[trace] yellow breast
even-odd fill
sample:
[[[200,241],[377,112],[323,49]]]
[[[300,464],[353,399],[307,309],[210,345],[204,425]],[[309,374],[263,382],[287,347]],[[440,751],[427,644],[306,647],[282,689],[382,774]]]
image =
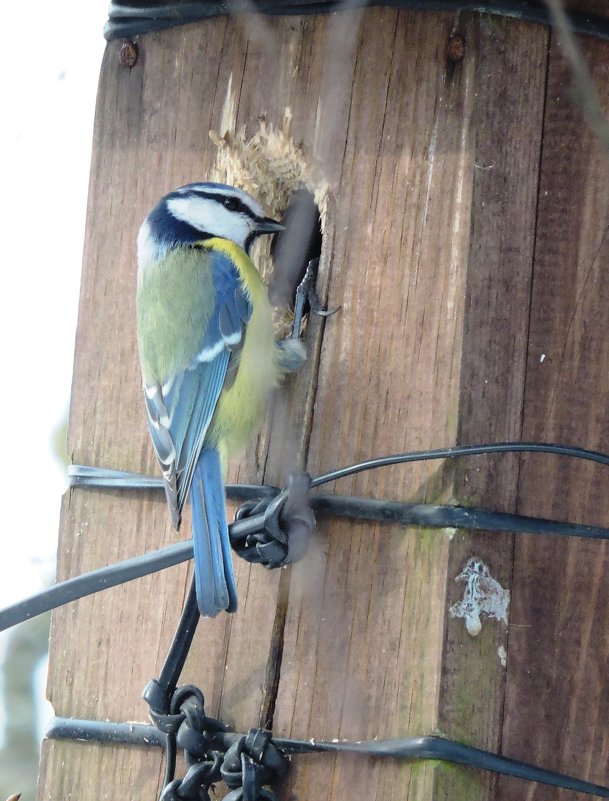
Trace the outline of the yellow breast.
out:
[[[278,367],[271,311],[267,291],[254,264],[240,247],[224,239],[212,239],[205,242],[211,249],[225,253],[237,267],[245,290],[252,304],[253,312],[245,331],[241,353],[234,355],[238,362],[235,379],[230,386],[222,390],[208,433],[208,439],[217,444],[224,462],[233,454],[243,449],[262,421],[269,392],[279,384],[280,372]]]

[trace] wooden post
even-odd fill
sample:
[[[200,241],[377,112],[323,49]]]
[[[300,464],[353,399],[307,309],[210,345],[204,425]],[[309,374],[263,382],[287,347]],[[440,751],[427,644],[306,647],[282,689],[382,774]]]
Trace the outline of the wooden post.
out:
[[[320,289],[339,315],[308,327],[308,366],[278,394],[269,424],[233,474],[241,480],[282,483],[286,470],[304,465],[312,474],[380,454],[466,442],[540,438],[607,450],[608,283],[604,278],[609,163],[568,98],[569,77],[547,28],[506,19],[373,8],[323,16],[279,18],[223,18],[140,37],[138,64],[121,68],[118,41],[106,48],[98,98],[69,438],[72,461],[148,472],[156,470],[144,420],[134,335],[135,239],[140,222],[156,199],[181,183],[207,178],[218,166],[218,151],[208,132],[245,126],[248,137],[280,128],[291,110],[290,140],[325,206]],[[603,613],[609,602],[609,574],[605,543],[429,530],[333,520],[321,522],[307,559],[289,570],[271,572],[238,563],[239,612],[201,623],[183,678],[203,688],[208,712],[240,730],[271,724],[277,736],[364,739],[440,733],[601,783],[609,781],[605,766],[607,640]],[[58,716],[145,721],[141,689],[158,671],[173,634],[187,587],[189,568],[181,566],[71,605],[53,615],[49,695]],[[501,457],[383,469],[341,482],[336,491],[384,498],[457,502],[606,525],[609,509],[602,470],[547,456]],[[459,799],[556,798],[556,792],[451,766],[326,755],[295,758],[283,792],[304,801],[344,798]],[[185,538],[190,530],[172,531],[162,496],[77,489],[64,498],[58,571],[60,579]],[[40,799],[157,798],[163,773],[159,751],[48,741],[43,746]],[[447,611],[463,592],[454,579],[473,555],[513,594],[508,625],[486,619],[476,639]],[[605,108],[609,105],[607,43],[584,41]],[[455,31],[465,37],[464,59],[452,61],[446,49]]]

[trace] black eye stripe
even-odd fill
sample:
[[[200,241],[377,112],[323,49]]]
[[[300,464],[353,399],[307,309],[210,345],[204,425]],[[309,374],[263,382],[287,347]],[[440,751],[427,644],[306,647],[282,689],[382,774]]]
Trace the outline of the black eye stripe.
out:
[[[187,196],[194,197],[199,197],[212,200],[231,211],[236,211],[245,215],[253,219],[257,219],[257,215],[242,201],[238,198],[234,196],[207,192],[203,190],[190,190]],[[230,205],[225,204],[229,201]]]

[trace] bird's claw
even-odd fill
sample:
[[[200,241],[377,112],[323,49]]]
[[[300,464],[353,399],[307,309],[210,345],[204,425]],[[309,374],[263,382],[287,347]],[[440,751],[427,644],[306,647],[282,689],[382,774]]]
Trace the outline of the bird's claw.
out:
[[[333,315],[340,309],[340,306],[330,309],[325,309],[322,305],[316,291],[316,284],[319,262],[319,258],[315,258],[309,262],[302,280],[296,289],[296,293],[294,309],[294,320],[292,328],[292,338],[300,338],[303,320],[308,306],[309,311],[317,316],[326,317]]]

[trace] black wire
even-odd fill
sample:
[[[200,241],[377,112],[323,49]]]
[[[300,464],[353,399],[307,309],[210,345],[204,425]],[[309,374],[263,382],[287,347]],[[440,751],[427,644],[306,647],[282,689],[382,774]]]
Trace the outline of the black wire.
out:
[[[143,33],[161,30],[218,16],[246,10],[271,15],[293,15],[327,13],[368,6],[385,6],[394,8],[457,13],[462,12],[479,13],[504,17],[546,25],[551,25],[550,14],[543,4],[534,0],[375,0],[292,0],[250,0],[247,5],[239,0],[202,0],[186,3],[169,3],[139,2],[123,3],[115,1],[110,3],[109,18],[104,29],[104,35],[107,40],[132,37]],[[607,40],[609,36],[609,20],[600,16],[578,11],[567,12],[572,29],[575,33],[588,35]]]
[[[578,779],[564,774],[548,770],[517,760],[498,755],[438,736],[419,736],[395,739],[354,742],[344,741],[329,742],[313,740],[301,740],[273,737],[272,742],[286,754],[295,755],[324,752],[357,753],[377,757],[388,757],[412,760],[427,759],[450,762],[528,780],[563,789],[609,798],[609,788]],[[109,722],[60,718],[53,718],[46,736],[53,739],[65,739],[139,746],[144,745],[165,747],[165,738],[156,728],[142,724],[122,724]]]
[[[609,455],[593,450],[553,443],[507,441],[499,443],[491,443],[399,453],[360,462],[319,476],[311,481],[311,488],[316,487],[332,481],[370,469],[404,463],[487,454],[514,452],[546,453],[581,459],[609,466]],[[70,487],[110,488],[119,489],[162,489],[163,483],[161,478],[146,476],[132,472],[78,465],[69,465],[68,474]],[[262,485],[227,484],[226,488],[227,496],[235,500],[257,500],[267,495],[277,494],[278,488]]]
[[[386,756],[409,759],[430,759],[451,762],[505,775],[521,778],[556,787],[609,798],[609,788],[574,778],[567,775],[537,767],[533,765],[478,749],[446,738],[435,736],[423,736],[388,740],[370,741],[347,743],[343,742],[319,742],[286,740],[279,738],[272,738],[275,744],[289,753],[302,754],[313,752],[340,752],[361,753],[374,756]]]
[[[196,597],[195,580],[193,576],[188,594],[172,644],[162,667],[158,682],[162,689],[168,696],[172,694],[176,687],[190,648],[200,616],[198,609]]]
[[[370,469],[404,463],[487,454],[517,452],[544,453],[562,455],[595,462],[609,467],[609,456],[600,452],[576,447],[550,443],[528,442],[505,442],[468,446],[457,446],[449,448],[409,452],[376,458],[344,467],[321,475],[311,481],[311,488]]]
[[[163,490],[163,481],[162,477],[143,475],[135,472],[73,464],[69,466],[67,471],[68,483],[70,487],[105,489],[136,490],[152,489]],[[227,484],[225,488],[227,497],[233,500],[242,501],[258,500],[268,495],[276,495],[280,489],[269,485],[241,484]]]
[[[182,543],[176,544],[68,579],[0,611],[0,632],[20,623],[63,605],[86,596],[150,574],[178,564],[192,558],[192,540]]]
[[[449,505],[417,504],[329,494],[321,494],[310,497],[311,504],[316,514],[325,517],[334,516],[365,520],[433,528],[451,528],[495,532],[504,532],[578,537],[593,539],[609,539],[609,528],[598,527],[516,514],[490,511],[478,508]]]
[[[538,782],[548,785],[609,798],[609,788],[604,787],[435,736],[422,736],[390,741],[357,742],[323,742],[274,739],[274,744],[287,753],[299,754],[317,751],[343,751],[398,758],[442,760]],[[493,526],[498,530],[526,530],[527,526],[538,532],[609,538],[609,530],[461,507],[433,506],[327,495],[312,497],[312,506],[317,501],[318,510],[377,519],[410,522],[416,519],[422,525],[461,525],[470,528]],[[594,451],[553,444],[511,442],[488,445],[468,446],[399,454],[368,460],[318,476],[309,486],[316,487],[365,470],[408,462],[505,452],[540,452],[571,456],[609,465],[609,456]],[[143,693],[153,714],[166,714],[192,641],[199,617],[193,580],[178,627],[159,679],[148,683]],[[84,739],[83,732],[91,739],[118,742],[121,734],[127,738],[124,742],[136,742],[138,734],[137,726],[127,724],[127,729],[118,732],[118,724],[105,724],[95,721],[66,722],[56,719],[48,736]],[[237,537],[266,524],[266,515],[279,501],[285,493],[258,487],[257,492],[269,497],[266,511],[259,511],[264,504],[258,504],[251,516],[236,520],[231,526],[231,535]],[[165,787],[170,787],[175,771],[177,745],[175,731],[167,731],[160,742],[156,736],[153,744],[164,744],[166,752]],[[93,476],[94,470],[89,470],[86,483],[99,478],[103,486],[134,486],[133,477],[107,470],[105,476]],[[52,588],[57,600],[66,597],[66,584],[74,594],[75,585],[91,579],[90,574]],[[94,572],[95,582],[105,577],[104,586],[112,586],[105,573],[124,574],[125,564]],[[128,561],[128,570],[141,574],[141,562],[150,560],[150,556]],[[174,559],[176,550],[192,556],[191,542],[170,547]],[[145,478],[139,482],[137,486],[158,486]],[[0,622],[6,622],[7,610],[0,617]],[[26,608],[30,617],[33,604]],[[35,600],[40,605],[40,595]]]
[[[609,529],[457,506],[416,504],[334,495],[311,496],[311,505],[318,512],[365,519],[431,527],[557,535],[609,539]],[[175,565],[192,558],[192,540],[170,546],[69,579],[0,611],[0,631],[82,597]],[[314,487],[369,469],[423,460],[509,452],[542,452],[583,459],[609,466],[609,456],[598,452],[558,444],[507,442],[403,453],[361,462],[319,476],[310,483]],[[73,486],[128,488],[133,489],[162,487],[162,480],[125,472],[79,466],[73,466],[69,476]],[[254,500],[278,495],[278,488],[257,485],[227,485],[227,495],[240,500]],[[231,538],[239,538],[263,525],[264,513],[232,523],[230,527]]]
[[[50,721],[45,736],[52,739],[64,739],[88,742],[97,742],[121,745],[150,746],[165,748],[166,743],[165,736],[157,727],[151,724],[131,723],[116,723],[109,721],[101,721],[71,718],[53,717]]]
[[[594,539],[609,539],[609,529],[584,525],[458,506],[415,504],[336,495],[317,495],[310,498],[313,509],[322,515],[338,516],[434,528],[455,528],[459,529],[582,537]],[[173,545],[66,580],[0,611],[0,632],[58,607],[86,596],[150,574],[191,559],[193,555],[192,540]],[[250,530],[258,530],[265,515],[261,514],[232,523],[229,528],[231,539],[241,538]]]

